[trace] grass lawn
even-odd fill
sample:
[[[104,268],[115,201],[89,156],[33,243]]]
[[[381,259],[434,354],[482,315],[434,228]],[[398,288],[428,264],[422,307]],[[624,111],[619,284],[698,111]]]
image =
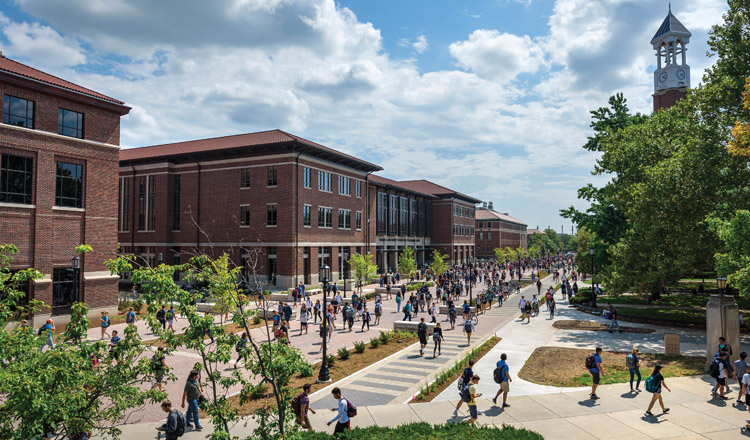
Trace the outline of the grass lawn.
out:
[[[591,321],[569,320],[556,320],[553,324],[554,328],[570,330],[595,331],[608,331],[610,326],[606,323]],[[619,326],[623,333],[652,333],[655,331],[649,328],[635,327]]]
[[[423,422],[421,423],[412,423],[400,425],[394,428],[373,426],[365,428],[354,428],[341,438],[353,440],[432,440],[436,439],[447,440],[463,440],[467,439],[480,440],[543,440],[543,436],[535,432],[508,425],[504,425],[500,428],[492,426],[472,426],[467,423],[450,423],[442,425],[432,425]],[[333,428],[329,428],[327,432],[302,431],[296,438],[303,440],[330,440]]]
[[[660,320],[668,320],[692,324],[699,323],[704,324],[706,319],[706,315],[705,311],[699,310],[687,310],[665,309],[657,307],[651,308],[637,308],[621,307],[619,311],[622,318],[630,317]],[[602,304],[598,302],[599,306]]]
[[[576,387],[591,386],[592,378],[585,368],[585,358],[593,351],[584,349],[553,347],[538,347],[529,358],[519,373],[519,377],[530,382],[545,385],[567,387]],[[648,354],[642,353],[640,357],[643,380],[651,374],[654,365],[658,363],[663,366],[662,373],[665,378],[698,375],[704,374],[703,369],[705,358],[684,356],[670,357],[660,354]],[[602,360],[606,375],[601,378],[601,384],[625,383],[629,381],[629,372],[626,366],[625,358],[628,353],[603,351]]]
[[[669,306],[686,307],[705,308],[709,299],[709,295],[675,294],[670,295],[662,295],[659,300],[652,301],[651,305],[656,306]],[[597,298],[597,303],[605,304],[609,302],[617,304],[648,305],[648,299],[646,295],[625,294],[617,296],[601,296]],[[736,299],[739,309],[750,310],[750,299],[740,297]]]

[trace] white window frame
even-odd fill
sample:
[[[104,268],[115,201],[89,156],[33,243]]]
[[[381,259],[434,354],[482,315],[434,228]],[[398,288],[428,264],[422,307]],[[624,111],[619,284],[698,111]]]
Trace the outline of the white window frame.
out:
[[[318,228],[323,229],[332,229],[333,220],[332,217],[333,209],[332,207],[322,206],[318,206]],[[326,226],[325,221],[325,214],[324,217],[324,226],[320,226],[320,220],[319,222],[320,214],[320,209],[324,210],[324,214],[326,213],[330,213],[330,224]]]
[[[356,196],[357,198],[361,198],[362,196],[361,185],[362,181],[357,179],[355,184],[356,188]]]
[[[311,206],[313,205],[308,204],[304,204],[303,207],[303,227],[307,228],[311,228],[312,227],[311,214]],[[310,224],[305,225],[305,209],[309,210],[308,211],[309,216],[309,222]]]
[[[303,187],[307,189],[311,189],[311,172],[310,167],[303,167]]]
[[[356,211],[355,216],[355,227],[357,231],[361,231],[362,229],[362,212],[360,211]]]
[[[343,230],[351,230],[351,210],[349,209],[338,209],[338,214],[337,219],[340,219],[342,212],[344,215],[344,227],[343,225],[342,227],[340,222],[338,222],[338,229]],[[348,221],[347,223],[347,219],[348,217]]]

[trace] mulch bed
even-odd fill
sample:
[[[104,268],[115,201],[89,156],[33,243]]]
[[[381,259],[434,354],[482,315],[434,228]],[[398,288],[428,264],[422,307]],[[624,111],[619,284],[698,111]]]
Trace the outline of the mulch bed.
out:
[[[553,327],[558,329],[571,330],[600,331],[609,331],[609,325],[603,323],[590,321],[572,320],[558,320],[553,323]],[[654,333],[655,329],[647,328],[633,327],[619,326],[623,333]]]

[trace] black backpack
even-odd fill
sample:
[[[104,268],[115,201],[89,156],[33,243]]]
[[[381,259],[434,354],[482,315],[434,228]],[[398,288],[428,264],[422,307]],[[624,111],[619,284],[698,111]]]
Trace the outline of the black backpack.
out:
[[[507,365],[502,368],[496,367],[493,372],[493,379],[497,384],[501,384],[503,381],[503,373],[504,369]]]
[[[470,383],[467,383],[463,385],[463,386],[460,393],[462,401],[463,401],[467,403],[471,401],[471,396],[469,392]]]
[[[356,406],[351,403],[348,399],[346,399],[347,405],[347,414],[349,418],[351,418],[357,415],[357,410]]]
[[[718,378],[720,374],[720,370],[718,362],[720,362],[721,361],[714,360],[711,364],[708,371],[709,375],[713,378]]]
[[[187,423],[185,415],[179,411],[173,408],[172,412],[175,412],[177,416],[177,425],[176,429],[173,433],[178,437],[180,437],[184,435],[186,429],[186,425]]]
[[[37,334],[39,336],[41,336],[43,331],[44,331],[46,324],[42,326],[38,329]]]
[[[464,331],[467,332],[471,332],[472,328],[471,327],[471,321],[466,320],[464,324]]]
[[[590,354],[585,360],[585,366],[587,369],[591,369],[596,367],[595,362],[595,354]]]

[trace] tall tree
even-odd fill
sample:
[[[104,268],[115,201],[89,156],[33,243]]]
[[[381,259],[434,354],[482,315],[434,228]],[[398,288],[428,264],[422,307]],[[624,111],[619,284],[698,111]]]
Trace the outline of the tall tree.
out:
[[[407,277],[411,278],[416,271],[416,262],[413,247],[408,246],[399,254],[398,263],[398,270],[403,279]]]
[[[448,267],[445,261],[448,256],[441,253],[438,249],[434,249],[431,255],[432,261],[430,267],[434,274],[436,278],[445,273]]]
[[[355,278],[357,281],[357,288],[360,294],[362,293],[362,288],[366,281],[369,282],[369,280],[377,274],[378,267],[374,262],[374,256],[371,254],[355,254],[348,262],[353,269]]]

